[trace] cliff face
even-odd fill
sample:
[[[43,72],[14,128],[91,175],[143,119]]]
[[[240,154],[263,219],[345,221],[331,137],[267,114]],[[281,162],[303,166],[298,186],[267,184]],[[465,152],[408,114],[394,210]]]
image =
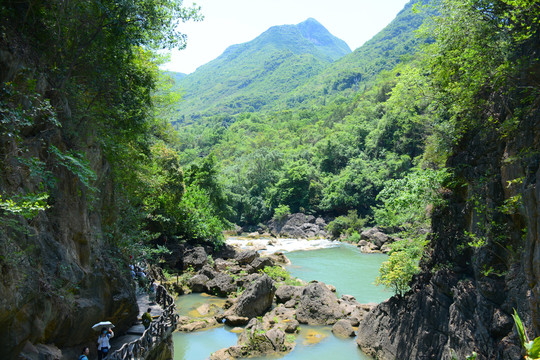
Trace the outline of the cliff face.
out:
[[[432,220],[433,234],[429,251],[422,265],[422,273],[415,278],[411,290],[401,298],[395,297],[381,304],[365,317],[359,328],[357,343],[365,351],[381,359],[451,359],[453,355],[462,360],[476,350],[479,359],[519,359],[521,351],[511,315],[515,307],[533,337],[540,334],[539,300],[540,258],[539,224],[540,219],[540,114],[537,110],[519,125],[513,136],[502,137],[487,129],[464,137],[448,164],[455,172],[455,184],[446,195],[446,206],[435,210]],[[465,232],[485,235],[472,238]],[[475,241],[479,245],[484,246],[471,246]]]
[[[91,193],[72,172],[51,159],[51,145],[64,152],[72,148],[61,127],[50,126],[37,115],[21,128],[20,136],[8,136],[10,121],[3,121],[0,125],[0,192],[2,196],[40,191],[43,184],[32,175],[32,167],[20,159],[36,159],[43,164],[49,180],[55,183],[50,187],[49,208],[31,219],[0,212],[0,350],[3,358],[15,358],[22,352],[34,359],[43,348],[35,345],[46,344],[60,348],[75,346],[95,340],[96,334],[90,327],[100,320],[111,320],[120,331],[132,323],[138,313],[134,291],[130,284],[129,272],[114,249],[106,240],[103,225],[115,215],[109,210],[114,199],[108,166],[98,144],[88,139],[78,151],[85,154],[91,169],[97,174],[96,191]],[[21,60],[32,56],[22,53],[15,42],[8,46],[0,40],[0,82],[4,85],[24,79],[27,74],[35,80],[35,94],[47,94],[53,91],[45,74],[41,75],[34,62]],[[51,104],[60,115],[68,118],[70,110],[67,100],[59,98]],[[30,109],[33,105],[22,100],[21,107]],[[6,119],[2,108],[2,120]]]

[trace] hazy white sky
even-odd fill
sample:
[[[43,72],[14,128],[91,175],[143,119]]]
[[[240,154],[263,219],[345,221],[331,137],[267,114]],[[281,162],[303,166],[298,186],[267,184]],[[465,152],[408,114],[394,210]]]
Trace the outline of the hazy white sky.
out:
[[[191,73],[198,67],[221,55],[228,46],[245,42],[252,40],[271,26],[287,24],[297,24],[311,17],[316,19],[334,35],[343,40],[354,50],[372,37],[389,23],[409,0],[194,0],[200,7],[205,18],[202,22],[182,24],[182,31],[188,35],[188,42],[185,50],[171,52],[171,61],[161,68],[178,72]],[[184,0],[185,5],[191,4],[192,0]]]

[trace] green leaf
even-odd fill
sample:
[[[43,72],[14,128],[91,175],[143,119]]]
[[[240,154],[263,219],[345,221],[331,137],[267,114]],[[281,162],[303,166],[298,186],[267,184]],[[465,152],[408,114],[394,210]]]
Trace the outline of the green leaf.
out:
[[[529,351],[529,355],[534,359],[536,359],[540,358],[540,337],[536,337],[538,338],[535,338]]]
[[[518,333],[522,346],[525,348],[528,343],[528,341],[523,324],[522,324],[521,320],[518,315],[516,310],[514,308],[514,315],[512,315],[514,319]]]

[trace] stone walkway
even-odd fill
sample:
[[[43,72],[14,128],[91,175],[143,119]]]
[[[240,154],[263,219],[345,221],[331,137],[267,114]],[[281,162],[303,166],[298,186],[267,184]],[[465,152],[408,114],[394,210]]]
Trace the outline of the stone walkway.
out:
[[[137,319],[137,323],[127,330],[127,332],[121,336],[116,336],[111,339],[111,351],[115,351],[119,349],[126,343],[136,340],[141,337],[145,329],[141,322],[141,318],[148,308],[151,308],[151,314],[154,319],[156,319],[162,314],[163,310],[160,306],[156,303],[151,304],[147,293],[137,293],[137,302],[139,309],[139,314]]]

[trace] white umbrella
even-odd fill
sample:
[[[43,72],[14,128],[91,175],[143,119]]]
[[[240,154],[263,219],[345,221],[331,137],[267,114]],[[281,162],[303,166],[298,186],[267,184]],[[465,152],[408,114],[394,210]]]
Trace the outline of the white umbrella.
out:
[[[102,327],[109,328],[114,328],[115,326],[109,321],[102,321],[92,326],[92,328],[93,330],[100,331]]]

